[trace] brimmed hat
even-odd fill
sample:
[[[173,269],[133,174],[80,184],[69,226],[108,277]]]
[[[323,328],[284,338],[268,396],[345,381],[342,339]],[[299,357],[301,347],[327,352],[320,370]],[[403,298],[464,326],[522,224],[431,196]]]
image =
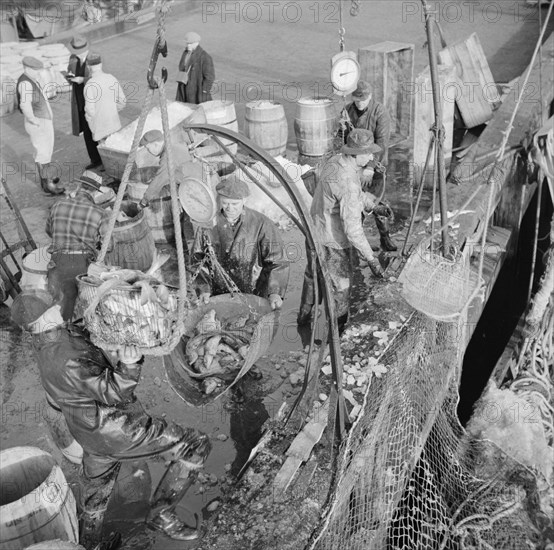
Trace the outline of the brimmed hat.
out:
[[[17,296],[14,300],[10,309],[13,322],[17,325],[24,329],[28,329],[29,325],[35,321],[46,311],[51,307],[53,299],[48,293],[44,292],[25,292]]]
[[[374,143],[373,135],[371,131],[363,129],[353,129],[349,134],[345,145],[341,149],[341,153],[355,155],[374,153],[381,151],[381,147]]]
[[[85,50],[88,46],[88,42],[84,36],[80,35],[76,35],[71,39],[70,44],[71,48],[76,52],[81,52]]]
[[[31,68],[36,70],[40,70],[44,68],[44,64],[38,59],[34,57],[29,56],[25,56],[24,58],[23,56],[22,62],[23,66]]]
[[[232,173],[231,175],[225,178],[216,186],[216,190],[219,195],[226,198],[238,200],[246,198],[250,195],[250,190],[247,184]]]
[[[102,59],[100,54],[96,52],[90,52],[87,56],[87,61],[86,61],[89,66],[93,65],[97,65],[102,63]]]
[[[356,100],[364,100],[368,98],[372,93],[372,87],[368,82],[363,80],[359,80],[357,87],[352,93],[352,98]]]
[[[101,176],[90,170],[86,170],[80,177],[75,180],[76,182],[81,184],[81,188],[91,192],[99,191],[103,183],[103,180]]]
[[[201,38],[199,34],[195,32],[191,31],[188,31],[184,36],[184,42],[187,44],[200,42]]]
[[[160,130],[154,129],[148,131],[144,133],[140,141],[139,146],[144,146],[145,144],[154,142],[159,140],[163,140],[164,139],[164,135]]]

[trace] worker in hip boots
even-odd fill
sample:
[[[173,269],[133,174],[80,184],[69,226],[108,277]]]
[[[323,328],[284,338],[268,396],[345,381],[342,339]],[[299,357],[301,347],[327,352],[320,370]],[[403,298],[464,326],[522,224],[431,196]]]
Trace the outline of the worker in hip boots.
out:
[[[175,540],[192,540],[199,536],[198,524],[193,528],[186,525],[175,515],[175,508],[195,480],[195,472],[202,467],[211,449],[210,438],[194,429],[187,428],[148,414],[134,395],[140,379],[143,358],[134,348],[122,347],[114,357],[92,344],[87,332],[81,327],[65,322],[58,301],[51,305],[36,295],[20,295],[12,306],[12,318],[25,330],[30,332],[43,386],[49,397],[63,414],[71,432],[83,449],[82,475],[84,479],[81,544],[90,550],[100,542],[104,516],[122,461],[135,461],[140,459],[160,457],[168,462],[167,468],[151,499],[151,508],[147,518],[148,525]]]
[[[57,195],[64,192],[64,188],[59,185],[59,177],[53,177],[53,167],[51,163],[54,145],[53,113],[49,103],[39,79],[40,72],[44,67],[43,63],[36,58],[27,56],[22,59],[24,73],[19,77],[16,89],[19,108],[23,114],[25,120],[24,124],[25,130],[29,136],[34,150],[34,159],[39,177],[42,190],[49,195]]]
[[[341,149],[341,153],[332,157],[322,166],[318,183],[315,189],[311,210],[311,214],[317,239],[322,245],[325,263],[330,276],[340,331],[342,331],[348,319],[350,297],[353,275],[352,254],[354,250],[367,261],[372,273],[377,277],[383,277],[383,271],[363,231],[362,222],[362,210],[375,208],[375,198],[371,194],[362,192],[360,172],[381,148],[373,142],[371,131],[355,129],[349,134],[347,142]],[[300,326],[309,324],[315,299],[314,288],[314,275],[310,261],[305,272],[300,309],[297,321]],[[320,277],[320,289],[323,285],[323,281]]]
[[[88,265],[96,258],[100,243],[102,230],[109,217],[109,213],[94,202],[94,195],[97,191],[90,187],[86,187],[83,181],[77,180],[78,186],[76,190],[60,199],[51,207],[46,224],[46,234],[52,238],[52,243],[49,249],[51,256],[47,274],[49,291],[56,300],[61,300],[63,320],[70,321],[73,317],[78,291],[76,276],[87,273]]]

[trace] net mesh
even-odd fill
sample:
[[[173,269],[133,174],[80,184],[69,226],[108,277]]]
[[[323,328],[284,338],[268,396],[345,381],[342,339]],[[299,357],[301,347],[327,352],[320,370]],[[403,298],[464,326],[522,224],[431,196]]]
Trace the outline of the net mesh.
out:
[[[532,472],[503,453],[492,443],[469,437],[459,423],[456,414],[459,380],[466,341],[466,322],[462,314],[455,322],[440,322],[417,312],[405,325],[379,361],[389,368],[386,377],[373,379],[366,393],[363,409],[341,450],[335,489],[320,529],[309,547],[318,550],[449,549],[513,549],[536,548],[539,535],[530,513],[536,500],[536,481]]]

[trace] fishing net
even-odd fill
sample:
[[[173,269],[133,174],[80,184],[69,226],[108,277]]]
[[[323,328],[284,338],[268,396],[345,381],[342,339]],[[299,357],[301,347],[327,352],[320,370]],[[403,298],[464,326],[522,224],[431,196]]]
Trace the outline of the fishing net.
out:
[[[467,344],[466,321],[462,314],[455,323],[439,322],[416,311],[378,361],[388,368],[386,376],[374,378],[365,395],[363,409],[341,449],[335,489],[322,523],[309,548],[320,550],[342,550],[487,549],[518,550],[537,547],[539,535],[533,511],[538,505],[536,476],[530,470],[509,457],[492,443],[469,437],[457,420],[458,387],[464,350]]]

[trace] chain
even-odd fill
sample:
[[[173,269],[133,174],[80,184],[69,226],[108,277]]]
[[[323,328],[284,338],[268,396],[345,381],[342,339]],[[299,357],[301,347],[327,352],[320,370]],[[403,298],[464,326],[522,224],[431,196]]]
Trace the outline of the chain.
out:
[[[360,5],[360,1],[358,0],[351,0],[351,2],[350,15],[354,17],[358,15],[359,13]]]

